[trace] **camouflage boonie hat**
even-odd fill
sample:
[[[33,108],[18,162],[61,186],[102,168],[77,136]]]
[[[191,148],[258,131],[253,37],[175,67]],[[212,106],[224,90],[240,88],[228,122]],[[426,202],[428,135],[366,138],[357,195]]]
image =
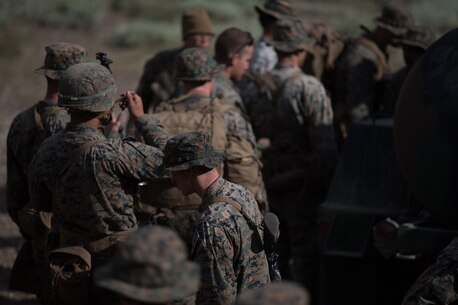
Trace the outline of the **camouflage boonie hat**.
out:
[[[298,284],[292,282],[284,281],[282,282],[273,282],[263,287],[244,291],[240,295],[235,305],[309,305],[309,296],[305,289]]]
[[[178,54],[174,77],[178,80],[195,81],[210,81],[215,75],[221,71],[223,67],[217,64],[215,60],[211,57],[207,51],[201,48],[187,48]]]
[[[188,253],[185,244],[173,230],[156,225],[141,228],[126,242],[120,245],[113,260],[96,270],[94,275],[96,283],[100,286],[115,292],[130,299],[147,303],[167,303],[181,300],[197,292],[200,281],[199,268],[197,264],[188,260]]]
[[[268,0],[264,5],[263,7],[257,6],[255,6],[256,11],[260,14],[263,13],[274,17],[278,19],[281,19],[296,18],[296,17],[289,1],[283,0]]]
[[[165,169],[169,171],[179,171],[186,170],[195,166],[203,166],[209,168],[209,169],[217,167],[222,160],[224,156],[222,152],[214,149],[211,143],[210,137],[208,133],[199,131],[192,132],[184,133],[170,139],[167,143],[164,150],[164,161],[163,161]]]
[[[399,7],[392,5],[385,5],[382,9],[382,13],[380,17],[375,18],[375,23],[380,27],[390,31],[391,32],[396,35],[401,35],[406,33],[408,29],[412,27],[414,23],[413,18],[411,14],[405,10]]]
[[[287,53],[291,53],[302,50],[309,50],[313,47],[315,43],[315,39],[308,34],[305,30],[303,23],[299,20],[278,20],[275,25],[275,30],[272,42],[271,43],[274,48],[279,51]]]
[[[82,47],[78,45],[64,42],[58,42],[45,47],[46,55],[43,66],[33,71],[36,73],[43,74],[49,77],[49,78],[57,80],[63,72],[70,66],[79,63],[87,61],[87,54],[86,50]]]
[[[436,39],[434,33],[430,30],[426,28],[415,27],[415,28],[408,30],[407,33],[400,38],[394,40],[395,43],[408,46],[417,47],[426,50]]]
[[[211,35],[212,37],[214,34],[212,28],[211,21],[207,11],[203,8],[197,7],[193,7],[183,12],[182,19],[182,39],[184,40],[188,38],[189,36],[197,34]]]
[[[116,88],[113,77],[109,70],[101,65],[96,63],[87,62],[74,65],[68,68],[61,76],[58,87],[59,95],[58,102],[58,106],[65,107],[75,110],[91,112],[101,112],[110,109],[114,104]]]

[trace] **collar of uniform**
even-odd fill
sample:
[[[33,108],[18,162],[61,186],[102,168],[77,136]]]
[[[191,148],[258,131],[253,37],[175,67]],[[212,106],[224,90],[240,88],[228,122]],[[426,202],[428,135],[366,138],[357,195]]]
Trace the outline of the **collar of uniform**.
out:
[[[188,103],[199,102],[204,99],[210,99],[210,97],[200,93],[193,93],[189,94],[185,94],[175,99],[173,99],[169,102],[173,104],[180,103],[184,103],[182,102]]]
[[[282,70],[291,69],[296,70],[300,70],[300,68],[294,65],[290,64],[286,64],[278,63],[275,68],[275,69]]]
[[[202,204],[200,210],[203,211],[212,203],[214,198],[215,198],[219,195],[217,195],[219,189],[222,188],[226,181],[225,179],[224,179],[220,176],[217,180],[210,185],[204,193],[202,200]]]
[[[99,136],[100,137],[105,138],[102,128],[98,128],[89,124],[85,123],[77,123],[79,124],[72,123],[68,123],[66,128],[65,131],[68,132],[76,132],[79,134],[95,134]]]
[[[38,100],[38,105],[41,106],[57,106],[57,100],[40,100],[39,102]]]

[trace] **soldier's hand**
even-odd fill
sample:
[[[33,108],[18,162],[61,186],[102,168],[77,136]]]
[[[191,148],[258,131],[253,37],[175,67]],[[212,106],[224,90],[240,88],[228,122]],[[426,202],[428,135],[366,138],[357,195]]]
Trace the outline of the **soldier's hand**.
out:
[[[109,122],[105,128],[105,132],[106,134],[113,133],[118,133],[120,129],[122,121],[122,113],[121,113],[117,116],[113,114],[112,117],[111,121]]]
[[[131,116],[136,119],[137,118],[144,114],[143,105],[141,97],[139,95],[132,91],[128,91],[124,94],[127,98],[127,107],[129,111]]]

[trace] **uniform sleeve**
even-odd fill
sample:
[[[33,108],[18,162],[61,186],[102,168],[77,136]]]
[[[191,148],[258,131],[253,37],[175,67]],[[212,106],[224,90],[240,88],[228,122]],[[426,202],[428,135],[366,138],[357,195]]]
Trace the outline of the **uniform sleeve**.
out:
[[[196,261],[201,266],[201,276],[202,280],[201,287],[197,294],[197,304],[203,305],[210,304],[214,305],[221,304],[234,304],[237,292],[237,284],[236,277],[233,266],[234,250],[233,242],[231,238],[224,229],[218,226],[212,226],[208,224],[201,225],[197,228],[196,235],[194,240],[193,255]]]
[[[163,156],[162,150],[136,141],[124,140],[119,147],[113,147],[110,153],[113,154],[113,157],[106,156],[101,162],[104,166],[106,170],[112,170],[118,177],[132,178],[138,180],[152,180],[163,176],[162,168]]]
[[[37,157],[34,157],[29,167],[28,182],[29,191],[32,207],[38,211],[52,212],[52,205],[53,197],[51,192],[45,182],[41,180],[41,177],[38,172],[38,168],[41,164]]]
[[[18,224],[18,213],[21,208],[29,202],[28,182],[27,177],[24,170],[16,159],[15,160],[14,154],[9,144],[9,138],[7,144],[7,195],[6,199],[7,201],[7,209],[10,216],[15,223]]]
[[[137,128],[143,137],[145,141],[145,143],[149,145],[157,148],[163,150],[170,136],[164,128],[160,123],[159,119],[154,115],[146,114],[136,119],[135,124]]]

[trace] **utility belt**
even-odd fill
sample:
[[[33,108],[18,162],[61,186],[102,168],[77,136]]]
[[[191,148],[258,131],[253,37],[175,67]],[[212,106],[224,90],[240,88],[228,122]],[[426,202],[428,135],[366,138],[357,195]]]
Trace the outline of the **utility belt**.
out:
[[[89,237],[85,235],[75,233],[68,230],[62,227],[59,228],[59,247],[81,247],[85,249],[92,254],[97,254],[110,248],[116,245],[120,242],[124,242],[133,232],[137,231],[138,227],[137,226],[125,231],[112,233],[108,236],[101,238],[97,238]]]

